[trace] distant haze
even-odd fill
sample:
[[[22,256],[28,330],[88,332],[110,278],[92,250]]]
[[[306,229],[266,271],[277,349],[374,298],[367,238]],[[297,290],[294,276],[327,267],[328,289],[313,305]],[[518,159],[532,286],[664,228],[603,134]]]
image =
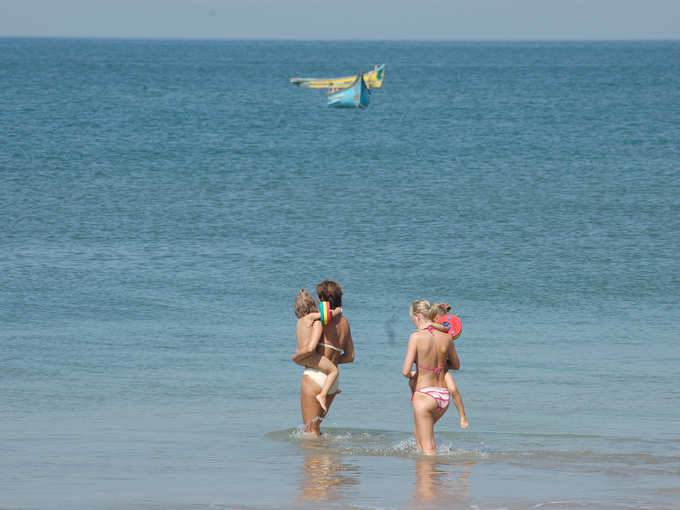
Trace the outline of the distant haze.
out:
[[[0,36],[35,36],[220,39],[372,39],[517,40],[550,39],[680,39],[680,0],[347,0],[343,1],[281,0],[0,0]]]

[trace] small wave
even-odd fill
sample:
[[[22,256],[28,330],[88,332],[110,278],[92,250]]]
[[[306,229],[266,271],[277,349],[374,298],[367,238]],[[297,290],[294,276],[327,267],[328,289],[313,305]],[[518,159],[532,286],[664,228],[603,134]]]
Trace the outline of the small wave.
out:
[[[384,457],[416,457],[421,456],[411,433],[370,429],[325,428],[322,437],[311,437],[305,433],[304,426],[299,427],[270,432],[267,435],[270,439],[295,443],[306,448],[311,448],[337,454]],[[453,460],[461,459],[484,458],[488,455],[480,445],[472,449],[462,448],[453,441],[439,441],[436,456]]]
[[[310,440],[323,441],[329,443],[340,443],[348,441],[355,443],[380,441],[382,439],[386,439],[395,432],[372,430],[365,430],[345,428],[335,428],[327,427],[323,429],[322,436],[318,437],[311,436],[306,433],[304,425],[300,426],[293,428],[270,432],[265,435],[271,439],[287,441]]]
[[[474,449],[467,449],[454,446],[454,444],[449,442],[450,443],[440,443],[437,447],[437,456],[446,456],[456,458],[457,460],[472,459],[484,459],[489,458],[490,452],[484,450],[482,446]]]
[[[574,501],[565,500],[563,501],[551,501],[535,504],[530,508],[546,508],[550,509],[555,508],[570,508],[568,509],[577,508],[589,508],[589,504],[582,503]]]
[[[266,433],[266,436],[271,439],[281,441],[288,441],[292,439],[301,439],[307,437],[304,432],[304,426],[300,426],[300,427],[274,431]]]
[[[676,494],[680,494],[680,488],[676,487],[672,487],[668,488],[661,488],[657,489],[659,493]]]

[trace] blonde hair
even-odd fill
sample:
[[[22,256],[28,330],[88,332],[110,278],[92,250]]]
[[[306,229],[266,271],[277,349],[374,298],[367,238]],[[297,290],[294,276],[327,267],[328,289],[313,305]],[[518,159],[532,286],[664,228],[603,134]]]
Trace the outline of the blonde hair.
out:
[[[318,311],[318,308],[314,297],[310,294],[304,289],[301,288],[294,301],[294,311],[297,318],[301,318],[306,315],[310,313]]]
[[[435,303],[431,305],[433,306],[431,307],[435,308],[436,312],[435,318],[437,319],[442,316],[450,312],[451,311],[451,307],[449,304],[445,303]]]
[[[410,315],[414,317],[417,315],[421,315],[425,319],[432,321],[436,320],[438,313],[439,308],[438,305],[433,305],[427,300],[417,300],[412,303],[409,310]]]

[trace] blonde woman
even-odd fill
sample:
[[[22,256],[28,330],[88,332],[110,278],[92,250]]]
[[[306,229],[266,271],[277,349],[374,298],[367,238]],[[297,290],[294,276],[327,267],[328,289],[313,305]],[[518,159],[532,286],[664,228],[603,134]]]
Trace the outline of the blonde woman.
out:
[[[410,335],[407,351],[402,370],[402,374],[409,379],[413,393],[411,397],[414,415],[414,434],[417,446],[425,455],[434,455],[436,451],[434,435],[434,425],[444,414],[449,406],[451,396],[447,387],[445,376],[448,369],[459,370],[460,362],[453,343],[449,334],[434,327],[439,308],[426,300],[418,300],[413,302],[410,308],[410,315],[417,330]],[[415,362],[417,370],[411,371]]]

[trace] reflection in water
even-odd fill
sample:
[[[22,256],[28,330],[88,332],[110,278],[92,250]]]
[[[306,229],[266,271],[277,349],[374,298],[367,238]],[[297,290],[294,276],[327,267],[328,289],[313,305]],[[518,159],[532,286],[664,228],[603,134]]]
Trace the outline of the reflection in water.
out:
[[[467,479],[469,475],[471,466],[475,463],[471,461],[455,464],[438,462],[435,458],[427,457],[422,457],[416,460],[415,469],[416,478],[415,485],[415,498],[421,507],[429,503],[435,506],[449,508],[463,503],[467,490]]]
[[[335,454],[309,451],[304,454],[304,462],[301,468],[302,475],[300,479],[299,493],[299,501],[313,501],[337,499],[341,494],[342,488],[359,484],[358,476],[359,471],[357,466],[341,462],[341,457]]]

